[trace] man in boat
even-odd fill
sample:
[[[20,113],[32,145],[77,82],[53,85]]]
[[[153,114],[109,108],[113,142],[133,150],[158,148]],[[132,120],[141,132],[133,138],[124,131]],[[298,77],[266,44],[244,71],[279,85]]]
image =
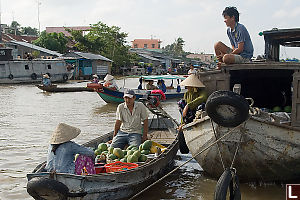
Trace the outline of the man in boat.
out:
[[[148,90],[154,90],[158,89],[154,84],[153,86],[154,81],[152,80],[145,80],[147,81],[146,88]]]
[[[220,41],[216,43],[214,47],[216,55],[218,59],[218,69],[220,68],[222,63],[228,64],[239,63],[244,63],[250,61],[253,55],[253,51],[254,51],[252,42],[249,34],[245,26],[239,23],[239,13],[235,7],[226,7],[222,14],[224,18],[224,21],[227,27],[228,27],[227,32],[232,48],[229,47]]]
[[[205,89],[205,85],[198,79],[196,75],[193,74],[180,83],[181,86],[184,86],[189,90],[184,94],[184,98],[178,102],[179,109],[182,116],[182,122],[187,123],[189,123],[193,121],[197,110],[202,109],[203,105],[202,104],[206,102],[207,98],[207,93]]]
[[[195,74],[196,74],[196,70],[195,70],[193,65],[191,63],[190,68],[189,72],[188,70],[188,75]]]
[[[44,74],[43,77],[42,82],[43,86],[50,86],[51,85],[51,81],[49,75],[48,74]]]
[[[147,140],[148,128],[148,113],[146,108],[143,103],[139,102],[135,102],[136,97],[134,91],[128,88],[124,93],[124,98],[123,96],[125,102],[118,105],[116,113],[116,119],[113,136],[112,145],[115,148],[119,148],[123,149],[127,145],[135,145],[137,148],[143,141]],[[143,121],[143,126],[141,125]]]
[[[104,79],[105,82],[103,86],[109,88],[113,90],[118,90],[118,87],[115,81],[113,76],[109,74],[107,74]]]

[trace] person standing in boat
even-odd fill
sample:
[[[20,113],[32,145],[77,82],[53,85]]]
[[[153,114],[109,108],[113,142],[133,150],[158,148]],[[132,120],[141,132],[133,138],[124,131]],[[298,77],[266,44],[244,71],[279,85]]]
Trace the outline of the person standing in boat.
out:
[[[205,106],[201,104],[206,103],[207,97],[207,93],[205,89],[205,85],[198,79],[196,75],[193,74],[180,83],[181,86],[185,86],[187,88],[187,92],[185,92],[184,97],[183,99],[178,102],[179,109],[182,116],[182,122],[187,123],[189,123],[193,121],[195,117],[196,111]]]
[[[143,141],[147,140],[148,128],[148,113],[146,108],[143,103],[139,102],[135,102],[136,97],[134,91],[128,88],[124,93],[124,98],[123,96],[125,102],[118,105],[116,113],[116,120],[114,130],[112,143],[112,147],[124,149],[125,145],[135,145],[137,148]],[[143,126],[141,125],[143,121]]]
[[[220,68],[222,63],[228,64],[239,63],[244,63],[250,61],[253,55],[253,51],[254,51],[252,42],[249,34],[245,26],[239,23],[239,13],[235,7],[226,7],[222,14],[224,18],[224,21],[227,27],[228,27],[227,32],[232,48],[229,47],[220,41],[216,43],[214,47],[216,55],[218,59],[218,68]]]
[[[75,138],[79,135],[81,131],[80,129],[63,123],[59,123],[59,124],[53,133],[51,138],[50,143],[48,150],[47,164],[45,168],[48,172],[67,173],[74,174],[74,173],[78,175],[82,174],[83,170],[89,174],[95,174],[94,163],[93,164],[94,156],[94,152],[92,149],[79,145],[71,140]],[[75,155],[80,154],[76,159],[74,163]]]
[[[118,90],[118,87],[115,81],[113,76],[109,74],[107,74],[104,79],[105,82],[103,86],[109,88],[113,90]]]
[[[51,81],[49,75],[48,74],[44,74],[43,77],[42,82],[43,86],[50,86],[51,85]]]
[[[188,75],[195,74],[196,74],[196,70],[195,70],[193,65],[191,63],[190,68],[189,72],[188,70]]]

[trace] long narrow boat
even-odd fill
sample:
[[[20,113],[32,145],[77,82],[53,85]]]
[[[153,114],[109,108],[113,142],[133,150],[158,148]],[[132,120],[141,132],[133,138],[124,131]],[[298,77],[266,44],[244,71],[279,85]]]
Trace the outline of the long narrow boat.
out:
[[[234,159],[233,167],[236,168],[239,179],[244,182],[253,181],[260,181],[264,182],[275,181],[287,181],[300,179],[300,63],[292,62],[273,62],[279,60],[279,44],[291,46],[297,46],[300,38],[300,29],[290,29],[288,30],[277,30],[267,31],[263,33],[266,41],[266,53],[268,62],[256,62],[240,64],[235,64],[223,66],[222,70],[201,73],[199,77],[205,85],[209,94],[215,91],[225,90],[230,91],[234,90],[246,98],[250,97],[254,100],[253,108],[249,119],[237,127],[225,127],[221,124],[211,123],[210,118],[203,113],[203,116],[191,123],[186,125],[183,130],[186,144],[192,154],[207,174],[214,178],[218,178],[224,170],[222,164],[222,160],[226,168],[231,166]],[[227,98],[223,97],[214,99],[216,107],[220,112],[224,114],[229,111],[233,113],[231,97]],[[230,135],[224,138],[216,145],[201,153],[210,144],[231,131]],[[230,117],[224,117],[225,120]],[[220,104],[225,101],[224,105]]]
[[[40,89],[47,92],[81,92],[83,91],[94,92],[94,89],[93,88],[83,87],[56,87],[58,86],[53,84],[49,86],[37,85],[36,86]]]
[[[36,169],[31,173],[27,174],[28,181],[27,188],[34,182],[39,182],[39,184],[35,184],[34,188],[29,188],[36,191],[41,198],[48,199],[55,199],[57,194],[64,188],[68,191],[64,196],[65,199],[81,199],[88,200],[125,199],[137,193],[163,175],[169,170],[173,163],[173,159],[178,150],[178,141],[176,131],[177,123],[161,109],[150,108],[153,113],[157,113],[149,120],[149,133],[148,137],[153,141],[168,147],[156,157],[148,158],[146,162],[142,163],[137,163],[140,165],[136,168],[117,172],[103,173],[92,175],[79,175],[59,173],[53,174],[46,172],[42,172],[45,165],[45,162],[36,167]],[[112,139],[113,132],[111,132],[83,144],[88,147],[96,148],[99,143],[104,143]]]
[[[113,90],[109,88],[102,86],[101,88],[95,89],[99,96],[107,103],[120,103],[124,102],[123,96],[126,89],[127,88],[121,88],[118,90]],[[173,88],[167,87],[166,92],[164,93],[166,97],[166,100],[177,98],[182,98],[186,90],[186,89]],[[184,77],[172,75],[161,75],[159,76],[141,76],[142,80],[179,80],[183,80],[186,78]],[[151,92],[150,90],[140,89],[132,89],[135,91],[136,95],[136,100],[142,98],[146,95]],[[140,83],[137,83],[137,87],[138,85]]]

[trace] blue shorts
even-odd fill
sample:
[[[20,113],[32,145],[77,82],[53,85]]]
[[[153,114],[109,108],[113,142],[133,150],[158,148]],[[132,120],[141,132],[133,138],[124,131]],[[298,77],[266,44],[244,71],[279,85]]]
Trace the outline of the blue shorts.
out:
[[[112,147],[117,148],[125,149],[123,148],[127,145],[134,145],[138,147],[141,143],[142,139],[142,135],[138,133],[129,133],[123,132],[119,130],[116,136],[113,137],[112,143]]]

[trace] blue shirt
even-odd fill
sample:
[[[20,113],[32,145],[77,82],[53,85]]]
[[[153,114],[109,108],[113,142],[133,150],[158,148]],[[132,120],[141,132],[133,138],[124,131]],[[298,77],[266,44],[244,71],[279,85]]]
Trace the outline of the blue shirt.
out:
[[[50,144],[48,149],[48,153],[47,164],[45,168],[48,172],[55,170],[56,172],[61,173],[67,173],[74,174],[75,172],[75,165],[74,161],[75,157],[76,154],[80,154],[88,156],[94,156],[94,151],[91,149],[77,144],[74,142],[71,141],[64,143],[59,146],[56,151],[56,156],[52,151],[52,145]]]
[[[227,34],[230,40],[232,46],[234,46],[234,48],[238,48],[238,44],[242,42],[244,42],[244,50],[239,54],[244,58],[252,58],[254,49],[253,50],[253,45],[249,34],[245,26],[239,23],[236,23],[234,30],[230,30],[232,29],[230,28],[227,29]]]
[[[51,83],[50,79],[46,78],[43,78],[42,83],[44,86],[48,86],[52,84]]]

